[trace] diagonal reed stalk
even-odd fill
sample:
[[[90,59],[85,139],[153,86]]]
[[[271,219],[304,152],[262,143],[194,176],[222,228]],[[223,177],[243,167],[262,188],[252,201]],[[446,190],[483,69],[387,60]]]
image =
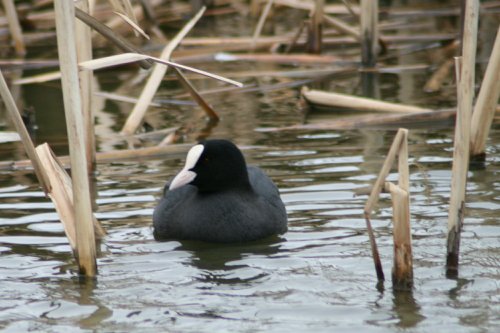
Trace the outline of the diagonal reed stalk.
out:
[[[166,66],[155,65],[151,74],[139,98],[138,102],[133,109],[126,122],[121,132],[127,135],[133,134],[141,124],[144,116],[167,70]],[[160,59],[169,60],[173,51],[194,26],[202,16],[207,8],[203,6],[198,13],[190,20],[164,49],[161,54]]]

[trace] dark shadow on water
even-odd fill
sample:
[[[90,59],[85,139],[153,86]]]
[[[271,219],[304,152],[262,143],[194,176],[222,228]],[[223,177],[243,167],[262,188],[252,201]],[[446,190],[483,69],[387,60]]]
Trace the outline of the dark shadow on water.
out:
[[[246,267],[246,265],[236,264],[228,264],[242,259],[247,255],[258,256],[269,256],[278,253],[280,248],[280,244],[284,241],[281,237],[276,236],[257,241],[232,244],[224,244],[195,241],[182,241],[180,246],[177,250],[187,251],[192,253],[192,257],[191,264],[205,273],[198,278],[205,282],[211,282],[221,284],[246,283],[256,279],[262,278],[266,274],[259,274],[249,277],[237,277],[236,274],[232,274],[235,270]]]
[[[393,290],[393,311],[397,316],[399,320],[397,326],[404,328],[409,328],[414,327],[423,320],[426,318],[420,312],[421,308],[415,299],[412,291]]]

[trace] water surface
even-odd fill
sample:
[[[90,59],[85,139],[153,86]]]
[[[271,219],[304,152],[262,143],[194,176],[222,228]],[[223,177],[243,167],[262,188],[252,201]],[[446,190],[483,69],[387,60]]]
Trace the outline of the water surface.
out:
[[[411,169],[411,214],[415,286],[413,292],[394,292],[389,278],[381,289],[377,284],[362,212],[367,197],[362,190],[374,182],[397,129],[367,129],[343,131],[313,130],[270,132],[262,129],[298,124],[305,119],[299,99],[300,84],[287,88],[268,91],[270,84],[292,84],[295,79],[264,77],[243,78],[245,83],[262,89],[243,93],[218,93],[208,98],[223,119],[215,128],[208,128],[199,109],[190,105],[171,104],[151,109],[146,120],[157,129],[182,125],[186,128],[184,141],[190,143],[201,137],[221,137],[230,139],[243,147],[247,161],[264,169],[278,185],[289,216],[289,231],[277,238],[247,244],[223,245],[172,241],[154,242],[151,225],[152,211],[164,185],[184,164],[181,155],[99,164],[96,179],[98,194],[97,216],[108,233],[101,244],[98,262],[99,274],[94,282],[80,284],[72,255],[53,205],[41,192],[30,170],[3,170],[0,174],[0,327],[5,332],[35,331],[56,332],[201,332],[332,332],[495,332],[500,326],[500,228],[498,216],[500,205],[500,127],[494,124],[488,142],[485,168],[470,169],[467,190],[467,209],[462,239],[459,279],[446,279],[444,270],[447,221],[451,173],[453,129],[450,124],[431,124],[410,129],[409,142]],[[357,94],[370,91],[382,99],[435,108],[454,105],[453,87],[446,87],[442,93],[426,94],[420,89],[431,73],[426,70],[406,70],[378,74],[365,86],[363,76],[356,72],[309,83],[313,87]],[[54,83],[22,87],[23,103],[37,106],[35,138],[38,143],[48,141],[60,155],[66,153],[59,85]],[[97,134],[99,149],[103,151],[128,146],[117,134],[131,108],[130,104],[101,99],[97,113]],[[373,223],[386,276],[390,277],[392,262],[392,233],[390,200],[383,194]],[[198,64],[219,72],[261,70],[312,69],[308,67],[241,62],[234,64]],[[121,87],[115,80],[134,75],[128,69],[98,75],[101,89],[137,96],[141,86]],[[22,148],[17,142],[0,143],[0,153],[3,160],[24,159]],[[158,93],[158,100],[178,99],[183,90],[178,84],[167,80]],[[337,117],[332,110],[310,110],[307,122],[320,122]],[[398,57],[398,64],[421,62],[431,56],[428,50]],[[199,79],[196,83],[202,90],[220,86],[210,81]],[[208,22],[207,26],[217,31],[223,24]],[[391,172],[389,180],[397,181],[397,174]],[[3,121],[1,130],[10,128]]]

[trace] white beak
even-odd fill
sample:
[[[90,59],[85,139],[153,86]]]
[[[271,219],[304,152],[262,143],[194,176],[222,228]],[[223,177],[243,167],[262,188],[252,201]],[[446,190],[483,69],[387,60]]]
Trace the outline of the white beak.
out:
[[[204,149],[203,145],[199,144],[192,147],[188,153],[186,160],[185,166],[174,178],[169,186],[169,190],[172,190],[188,184],[195,179],[196,173],[190,170],[195,166],[199,159]]]

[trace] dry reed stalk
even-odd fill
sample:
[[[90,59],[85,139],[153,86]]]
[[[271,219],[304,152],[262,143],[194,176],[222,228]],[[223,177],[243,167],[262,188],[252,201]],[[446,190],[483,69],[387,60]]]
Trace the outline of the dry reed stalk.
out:
[[[54,204],[63,226],[73,252],[77,255],[76,221],[74,205],[74,197],[72,187],[71,179],[60,162],[50,148],[47,143],[37,146],[36,152],[44,166],[43,173],[48,180],[49,188],[48,195]],[[101,238],[105,235],[105,231],[101,227],[96,218],[92,214],[92,219],[95,229],[97,238]]]
[[[146,34],[144,30],[140,27],[133,21],[127,16],[119,12],[113,12],[120,17],[128,24],[133,28],[136,33],[142,35],[145,39],[150,40],[150,39],[149,35]]]
[[[111,29],[97,20],[91,16],[85,11],[75,8],[75,14],[77,18],[86,24],[94,29],[108,40],[112,42],[119,48],[123,51],[128,52],[140,53],[135,46],[119,35]],[[151,67],[151,63],[146,60],[141,60],[140,64],[142,68],[148,69]]]
[[[49,191],[48,184],[41,169],[42,167],[37,154],[36,153],[35,148],[28,132],[21,117],[20,113],[12,96],[2,73],[0,69],[0,96],[1,96],[11,120],[15,127],[17,132],[20,136],[27,154],[33,165],[35,173],[40,184],[45,193]]]
[[[151,74],[139,98],[138,102],[133,109],[126,122],[121,132],[126,135],[133,134],[141,124],[146,111],[154,96],[167,70],[168,66],[163,66],[155,65]],[[181,30],[165,48],[159,58],[169,60],[173,51],[181,41],[189,32],[202,16],[206,9],[204,6]]]
[[[238,61],[272,62],[280,63],[293,64],[302,63],[309,64],[331,64],[342,59],[338,58],[340,57],[329,55],[299,54],[269,54],[257,53],[243,54],[229,53],[223,52],[225,53],[218,53],[215,55],[215,59],[221,62]]]
[[[315,4],[314,9],[308,31],[307,49],[309,53],[321,53],[322,47],[322,37],[323,23],[325,0],[315,0]]]
[[[346,117],[346,119],[341,119],[333,121],[322,121],[321,123],[301,124],[275,128],[264,128],[258,130],[265,132],[272,132],[296,130],[348,130],[364,128],[392,128],[396,126],[405,126],[426,125],[430,124],[434,125],[438,122],[454,121],[456,110],[443,110],[441,111],[435,111],[412,114],[394,115],[379,115],[381,114],[356,117]]]
[[[352,96],[344,94],[314,90],[311,90],[304,86],[301,91],[302,95],[309,103],[321,105],[352,109],[363,111],[391,112],[414,113],[420,113],[432,111],[431,109],[422,108],[414,106],[385,102],[372,99]]]
[[[354,38],[356,41],[361,42],[361,35],[358,29],[355,28],[346,23],[341,20],[328,15],[324,15],[324,18],[325,22],[332,26],[338,31],[346,34]]]
[[[165,60],[147,55],[136,53],[125,53],[107,57],[86,61],[79,64],[79,67],[83,70],[95,70],[143,60],[150,60],[159,64],[189,71],[214,79],[228,83],[238,87],[243,87],[242,83],[211,73],[191,67],[179,64],[171,61]]]
[[[180,157],[184,155],[192,145],[190,144],[176,144],[173,145],[162,147],[157,146],[133,149],[123,149],[114,151],[102,152],[97,152],[96,157],[98,163],[107,163],[130,160],[158,158],[163,158],[171,156]],[[17,161],[4,161],[0,162],[0,170],[19,170],[31,168],[33,163],[29,160],[21,160]],[[60,156],[58,159],[62,165],[69,168],[70,160],[70,156]]]
[[[219,117],[215,111],[203,98],[196,89],[190,82],[183,74],[179,69],[173,67],[174,72],[181,83],[189,93],[191,96],[205,112],[208,118],[212,121],[219,121]]]
[[[260,35],[266,19],[268,16],[272,7],[274,0],[268,0],[262,12],[252,38],[252,49],[255,49],[255,43],[257,39],[258,39]]]
[[[123,14],[128,17],[131,21],[137,25],[138,23],[136,16],[134,12],[132,4],[131,4],[130,0],[109,0],[109,1],[116,12]]]
[[[51,72],[37,75],[35,75],[28,77],[24,77],[20,79],[15,80],[13,83],[17,85],[21,85],[38,83],[42,83],[55,80],[59,80],[61,78],[61,74],[59,70],[55,72]]]
[[[55,0],[54,5],[56,20],[56,29],[61,72],[61,78],[70,152],[72,176],[74,211],[76,219],[76,235],[77,257],[80,273],[84,276],[93,277],[97,274],[96,253],[96,245],[92,214],[85,148],[85,132],[83,126],[82,105],[78,73],[77,58],[75,42],[75,10],[73,1],[61,0]]]
[[[385,189],[391,193],[393,209],[393,230],[394,252],[392,278],[393,288],[396,290],[410,290],[413,286],[413,264],[412,255],[411,234],[410,223],[409,200],[409,192],[404,190],[400,186],[390,183],[386,183]]]
[[[393,287],[398,290],[408,290],[412,288],[413,284],[413,267],[410,220],[409,177],[408,154],[408,132],[405,128],[398,153],[398,175],[399,173],[398,185],[389,183],[388,188],[391,194],[393,205],[393,219],[394,257],[394,264],[392,274]]]
[[[462,50],[463,61],[461,67],[457,58],[457,116],[455,130],[451,190],[448,220],[447,255],[447,276],[455,278],[458,274],[460,238],[461,229],[463,224],[465,203],[465,194],[469,161],[470,135],[470,129],[474,90],[475,61],[477,41],[479,0],[467,0],[466,4],[465,15],[464,33],[463,37]]]
[[[441,89],[443,83],[449,75],[451,69],[454,63],[454,59],[451,58],[444,61],[433,74],[429,79],[424,86],[423,90],[426,92],[435,92]]]
[[[378,0],[361,0],[360,7],[361,12],[360,21],[361,39],[362,37],[361,48],[362,64],[366,67],[375,67],[377,60],[378,29]]]
[[[93,79],[93,71],[82,71],[79,72],[82,106],[85,134],[85,143],[87,163],[87,168],[89,176],[95,172],[95,149],[94,116],[91,108],[92,104],[93,87],[92,83]],[[78,62],[88,61],[92,59],[92,44],[90,27],[83,23],[77,21],[75,24],[76,41],[77,49],[77,56]],[[88,14],[90,8],[88,0],[80,1],[75,4],[79,9]]]
[[[12,36],[14,43],[14,47],[18,56],[23,56],[26,54],[25,42],[24,41],[22,29],[18,19],[16,8],[13,0],[2,0],[6,15],[10,32]]]
[[[476,102],[472,116],[471,131],[471,156],[485,156],[485,147],[495,112],[496,107],[500,94],[500,81],[499,77],[500,69],[500,27],[499,27],[493,49],[491,53],[490,59],[485,72],[481,87]]]
[[[403,188],[408,186],[408,185],[407,156],[405,160],[404,154],[407,149],[405,151],[404,143],[407,137],[408,130],[400,128],[395,137],[379,174],[364,208],[364,215],[369,235],[375,267],[379,281],[383,281],[384,279],[382,267],[371,226],[370,219],[371,212],[374,210],[378,201],[380,193],[384,187],[386,179],[397,155],[400,154],[403,158],[399,161],[399,165],[402,169],[402,173],[400,176],[399,184],[398,188],[406,192]],[[399,215],[404,214],[404,210],[400,210],[400,208],[396,208],[396,213]],[[404,200],[404,196],[399,195],[398,200]],[[406,172],[403,166],[406,162]],[[408,195],[406,195],[406,199],[408,199]]]

